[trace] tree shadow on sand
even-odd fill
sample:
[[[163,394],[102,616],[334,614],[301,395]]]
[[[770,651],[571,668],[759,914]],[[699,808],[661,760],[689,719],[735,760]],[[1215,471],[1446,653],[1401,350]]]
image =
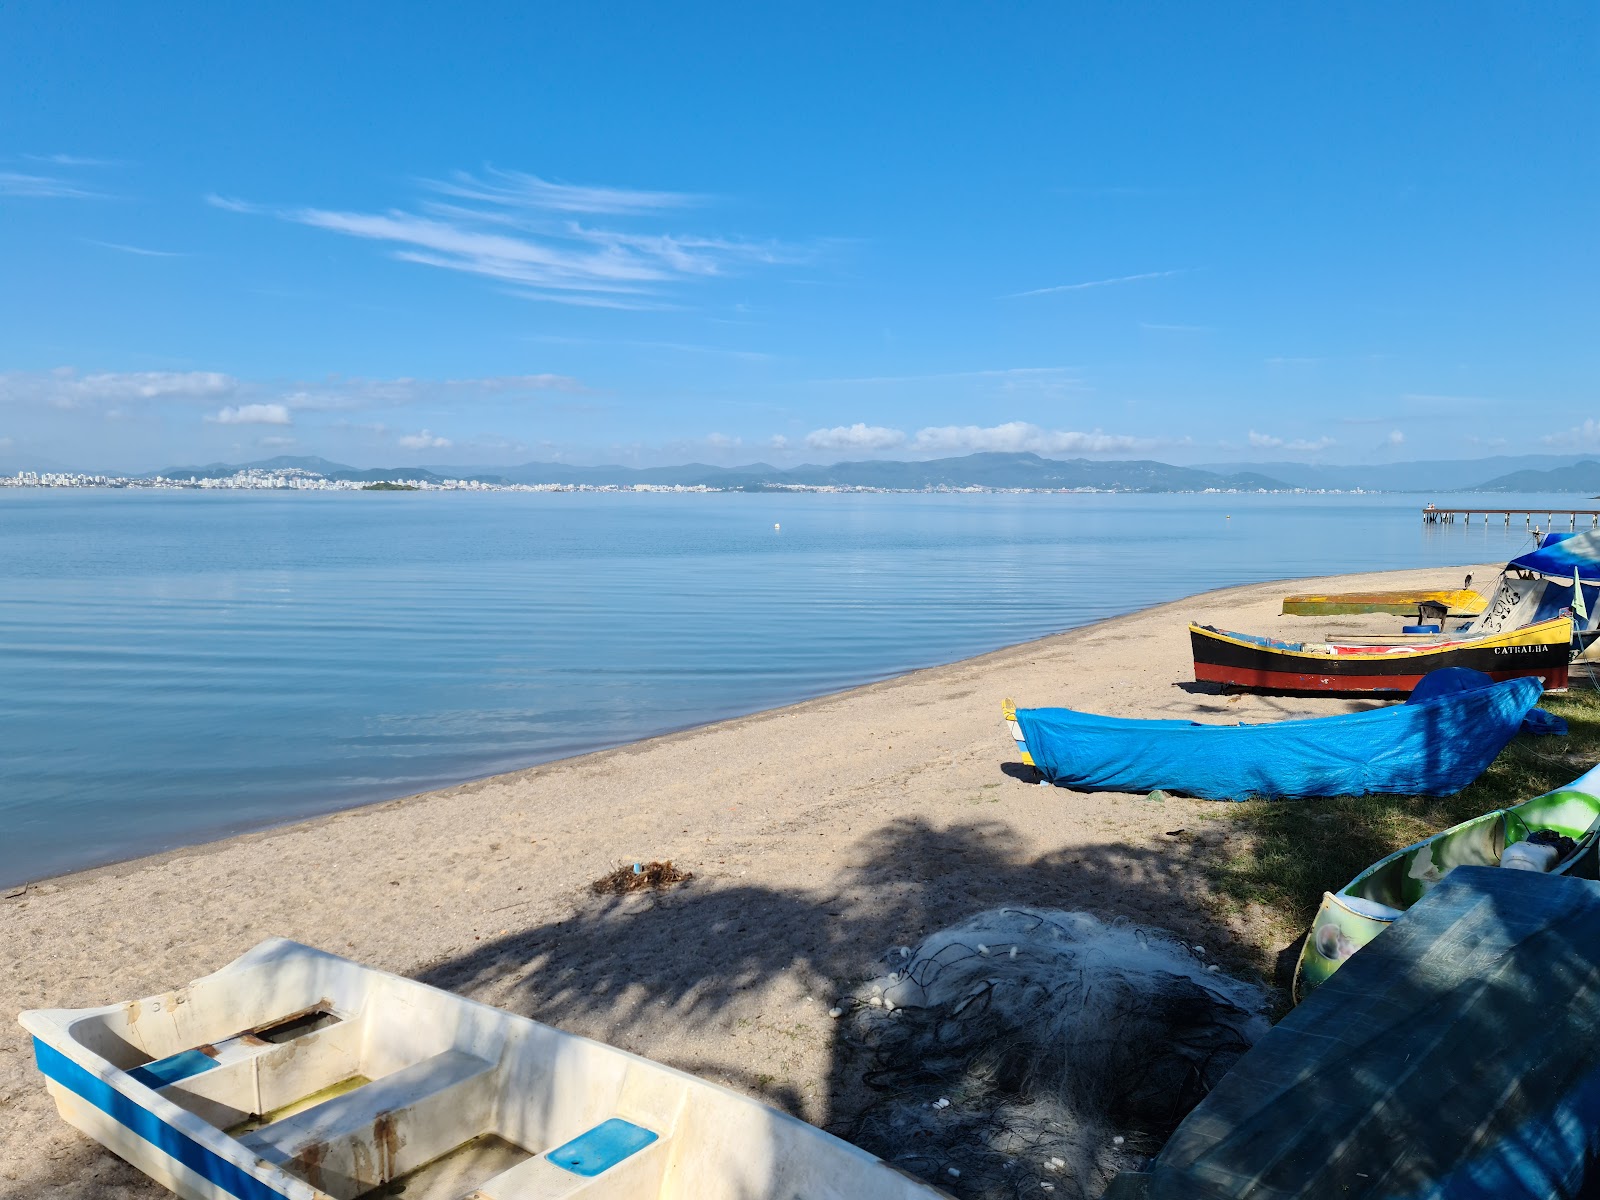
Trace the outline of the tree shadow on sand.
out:
[[[1226,955],[1229,936],[1207,920],[1201,907],[1181,902],[1192,848],[1178,839],[1158,850],[1117,845],[1030,856],[1022,836],[1003,820],[974,821],[941,828],[920,819],[901,819],[860,837],[827,891],[705,876],[660,894],[600,897],[582,893],[572,914],[558,921],[512,928],[415,973],[423,981],[555,1026],[582,1033],[734,1086],[844,1136],[875,1095],[863,1081],[870,1063],[843,1028],[823,1015],[833,1000],[882,968],[883,954],[988,909],[1009,905],[1078,910],[1160,926]],[[824,1039],[825,1079],[808,1088],[776,1067],[721,1032],[753,991],[765,994],[782,978],[795,993],[811,995],[812,1036]],[[159,1187],[91,1142],[67,1132],[14,1180],[0,1179],[0,1196],[49,1196],[69,1200],[166,1195]],[[678,1054],[671,1035],[682,1033],[692,1048]],[[614,864],[595,863],[597,877]]]
[[[418,978],[557,1026],[589,1034],[630,1049],[669,1022],[681,1031],[705,1033],[716,1028],[741,995],[789,973],[823,1010],[865,977],[880,973],[883,954],[988,909],[1010,905],[1076,910],[1170,928],[1189,942],[1209,943],[1214,953],[1230,939],[1191,905],[1176,904],[1191,849],[1180,842],[1158,851],[1122,845],[1028,857],[1019,834],[999,820],[939,828],[918,818],[889,823],[859,840],[835,888],[824,894],[746,882],[700,881],[658,896],[584,901],[576,913],[560,921],[513,931],[428,967]],[[767,1101],[843,1135],[872,1096],[862,1082],[869,1064],[839,1023],[828,1026],[826,1095],[809,1097],[758,1072],[698,1055],[673,1064],[757,1092]]]

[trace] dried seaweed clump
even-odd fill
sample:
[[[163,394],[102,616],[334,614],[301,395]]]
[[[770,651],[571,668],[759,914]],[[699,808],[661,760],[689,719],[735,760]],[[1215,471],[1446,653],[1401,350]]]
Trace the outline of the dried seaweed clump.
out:
[[[874,1061],[865,1081],[883,1097],[858,1116],[850,1140],[963,1198],[1082,1200],[1099,1196],[1114,1172],[1140,1163],[1266,1029],[1264,990],[1226,975],[1171,933],[1124,922],[1107,923],[1083,913],[1011,908],[988,912],[889,955],[894,971],[871,982],[841,1007],[853,1008],[850,1026]]]
[[[591,890],[598,895],[618,895],[647,890],[658,891],[686,882],[693,878],[693,873],[676,869],[670,860],[665,862],[655,861],[621,866],[590,884]]]

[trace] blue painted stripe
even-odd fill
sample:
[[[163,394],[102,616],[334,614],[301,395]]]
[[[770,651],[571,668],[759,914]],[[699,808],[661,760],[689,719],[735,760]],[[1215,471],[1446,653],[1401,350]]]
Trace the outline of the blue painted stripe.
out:
[[[239,1200],[287,1200],[285,1194],[267,1185],[244,1170],[160,1119],[154,1114],[39,1039],[34,1038],[36,1062],[41,1072],[105,1113],[156,1148]]]
[[[128,1072],[131,1078],[153,1089],[158,1089],[217,1067],[217,1060],[198,1049],[190,1049],[134,1069]]]
[[[618,1118],[611,1118],[545,1155],[555,1165],[580,1176],[594,1177],[623,1161],[657,1140],[657,1133]]]

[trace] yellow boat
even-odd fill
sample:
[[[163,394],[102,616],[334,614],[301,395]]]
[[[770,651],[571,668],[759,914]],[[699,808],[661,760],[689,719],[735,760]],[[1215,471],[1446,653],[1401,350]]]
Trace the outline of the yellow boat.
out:
[[[1469,589],[1446,589],[1442,590],[1404,590],[1291,595],[1284,598],[1282,612],[1286,615],[1326,616],[1371,613],[1385,613],[1404,616],[1417,616],[1422,603],[1445,605],[1447,617],[1470,617],[1483,612],[1487,605],[1486,597]]]

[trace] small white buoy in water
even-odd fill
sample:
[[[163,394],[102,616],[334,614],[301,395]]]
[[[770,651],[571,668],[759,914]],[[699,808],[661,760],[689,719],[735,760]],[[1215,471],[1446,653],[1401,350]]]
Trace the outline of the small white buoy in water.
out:
[[[1018,947],[1014,944],[1010,949],[1008,958],[1015,959],[1018,954]]]
[[[780,523],[775,522],[773,528],[775,532],[780,531],[781,527]]]
[[[947,1174],[953,1178],[959,1178],[961,1172],[957,1169],[952,1167],[947,1169]]]
[[[987,945],[981,943],[977,945],[977,952],[982,956],[988,956],[990,952]]]
[[[1120,1146],[1124,1144],[1125,1140],[1124,1136],[1118,1135],[1113,1138],[1113,1144]]]

